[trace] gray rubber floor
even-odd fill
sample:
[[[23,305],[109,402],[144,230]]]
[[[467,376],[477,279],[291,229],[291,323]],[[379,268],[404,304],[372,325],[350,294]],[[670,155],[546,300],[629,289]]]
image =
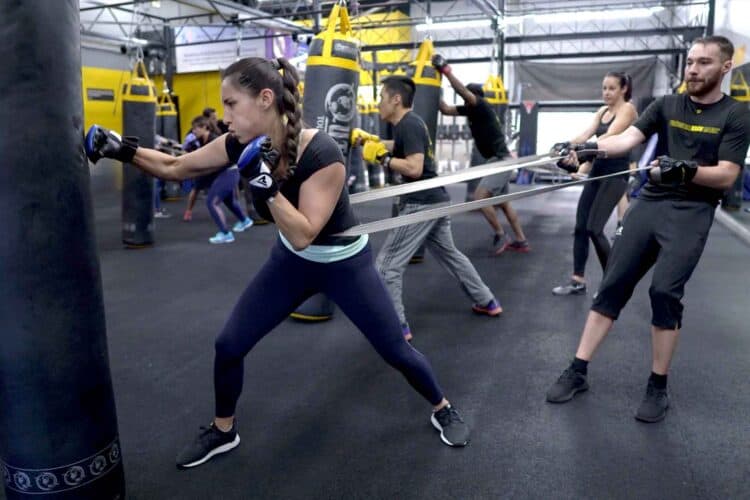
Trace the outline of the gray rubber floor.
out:
[[[147,250],[124,250],[120,244],[119,197],[105,168],[94,176],[97,236],[102,269],[109,344],[129,499],[357,499],[636,498],[640,499],[747,498],[750,481],[750,386],[747,382],[750,353],[749,249],[718,224],[714,226],[701,263],[687,287],[684,329],[670,376],[672,406],[664,423],[645,425],[632,419],[650,372],[648,275],[588,370],[591,389],[564,406],[546,404],[543,394],[572,358],[591,296],[553,297],[550,288],[566,280],[572,268],[572,231],[578,190],[564,190],[515,202],[533,249],[529,254],[490,255],[490,231],[479,213],[468,213],[453,217],[454,237],[503,304],[505,312],[499,319],[472,315],[469,300],[429,254],[423,264],[410,266],[405,277],[405,301],[417,348],[429,358],[448,396],[473,427],[473,442],[463,450],[445,447],[429,424],[430,407],[395,372],[382,362],[340,310],[332,321],[315,325],[286,321],[254,349],[246,359],[245,388],[237,411],[242,444],[235,450],[192,471],[177,471],[173,460],[180,449],[213,415],[212,375],[213,341],[239,294],[265,258],[277,232],[273,226],[253,227],[230,245],[212,246],[206,239],[216,231],[201,200],[191,223],[181,222],[182,201],[165,204],[175,217],[157,221],[157,246]],[[364,221],[389,216],[390,204],[380,201],[357,210]],[[587,273],[594,291],[602,273],[592,250]],[[463,198],[463,185],[450,188],[455,201]],[[378,250],[384,234],[374,234],[370,240]]]

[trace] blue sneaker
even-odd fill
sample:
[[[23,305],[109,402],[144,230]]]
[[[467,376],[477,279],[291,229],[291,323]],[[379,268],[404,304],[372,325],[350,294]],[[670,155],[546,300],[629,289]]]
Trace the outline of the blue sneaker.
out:
[[[243,221],[239,221],[233,226],[232,230],[235,232],[243,232],[244,230],[249,228],[253,226],[253,221],[249,218],[247,218]]]
[[[216,244],[231,243],[235,241],[232,231],[225,233],[218,231],[214,237],[209,238],[209,242],[212,244]]]

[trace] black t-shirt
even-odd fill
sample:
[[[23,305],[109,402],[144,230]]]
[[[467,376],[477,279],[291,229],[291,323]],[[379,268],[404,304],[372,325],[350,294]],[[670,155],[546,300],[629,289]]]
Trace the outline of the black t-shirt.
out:
[[[503,158],[509,155],[509,151],[507,147],[500,120],[490,104],[483,98],[477,97],[477,104],[473,106],[465,105],[457,106],[456,108],[459,114],[466,117],[476,145],[479,151],[486,160],[493,157]]]
[[[621,157],[613,158],[595,159],[589,174],[593,177],[619,172],[628,169],[629,165],[629,155]],[[608,132],[615,119],[615,115],[612,116],[611,120],[605,123],[603,120],[604,113],[602,113],[595,133],[596,137],[600,137]]]
[[[299,192],[302,184],[312,175],[319,170],[337,162],[345,164],[344,158],[337,144],[326,134],[319,131],[312,138],[303,152],[293,175],[280,183],[279,191],[294,207],[298,207],[299,199]],[[339,245],[353,242],[358,237],[336,237],[332,236],[359,223],[351,208],[349,201],[347,186],[344,184],[333,212],[328,220],[312,244],[317,245]],[[226,149],[228,157],[235,164],[246,145],[239,142],[234,135],[230,134],[226,140]],[[260,215],[266,220],[274,221],[266,202],[256,202],[254,199],[253,204]]]
[[[743,166],[750,139],[750,112],[745,104],[739,102],[725,95],[718,102],[706,105],[693,102],[687,94],[663,96],[655,100],[634,124],[646,137],[658,132],[659,138],[655,155],[667,155],[676,159],[696,161],[700,166],[715,166],[720,161],[730,161]],[[645,199],[671,199],[705,201],[715,205],[723,195],[723,191],[691,183],[677,187],[658,185],[648,182],[639,196]]]
[[[393,157],[403,159],[410,155],[420,153],[424,154],[423,172],[419,178],[410,178],[402,174],[403,182],[412,182],[420,180],[433,178],[437,176],[433,154],[432,144],[426,124],[415,112],[409,110],[393,128],[394,146]],[[408,194],[402,196],[402,201],[406,203],[431,204],[449,201],[450,197],[444,187],[439,187]]]

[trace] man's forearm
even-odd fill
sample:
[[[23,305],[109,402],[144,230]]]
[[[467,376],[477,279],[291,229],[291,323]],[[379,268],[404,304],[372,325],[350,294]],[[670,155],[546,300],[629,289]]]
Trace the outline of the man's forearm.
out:
[[[741,170],[737,165],[699,166],[695,175],[692,180],[692,183],[711,188],[723,190],[729,189],[734,183]]]
[[[621,157],[626,155],[634,147],[645,140],[645,137],[641,131],[632,126],[620,134],[604,138],[597,142],[598,149],[606,152],[608,157]]]
[[[400,174],[410,178],[417,178],[422,174],[421,169],[415,168],[408,160],[400,158],[392,158],[388,166],[392,170]]]

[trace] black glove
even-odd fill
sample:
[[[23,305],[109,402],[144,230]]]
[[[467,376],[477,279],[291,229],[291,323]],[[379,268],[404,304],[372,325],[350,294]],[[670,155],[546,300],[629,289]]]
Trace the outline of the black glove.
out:
[[[556,162],[556,166],[561,169],[566,171],[567,172],[572,174],[577,172],[578,168],[575,164],[567,163],[567,158],[562,158]]]
[[[697,162],[686,160],[680,160],[664,155],[657,158],[657,165],[649,170],[649,178],[653,183],[674,186],[679,186],[689,183],[693,178],[697,172],[698,166]]]
[[[559,142],[554,144],[551,149],[551,153],[557,155],[563,156],[567,156],[571,150],[571,143],[567,141],[563,142]]]
[[[591,141],[579,144],[572,144],[573,149],[576,153],[577,158],[578,156],[579,163],[584,163],[593,160],[599,156],[598,146],[596,141]]]
[[[431,60],[432,64],[438,72],[444,75],[447,75],[451,73],[451,68],[448,64],[446,59],[440,54],[435,54]]]
[[[131,163],[134,156],[138,145],[138,137],[127,137],[121,138],[119,134],[97,125],[92,125],[87,133],[84,143],[85,152],[92,163],[95,163],[103,157],[110,158],[126,163]]]
[[[261,159],[258,170],[257,175],[253,176],[248,183],[254,200],[265,201],[271,200],[279,191],[278,185],[272,173],[278,165],[280,158],[279,152],[271,147],[270,139],[263,142],[262,147]]]

